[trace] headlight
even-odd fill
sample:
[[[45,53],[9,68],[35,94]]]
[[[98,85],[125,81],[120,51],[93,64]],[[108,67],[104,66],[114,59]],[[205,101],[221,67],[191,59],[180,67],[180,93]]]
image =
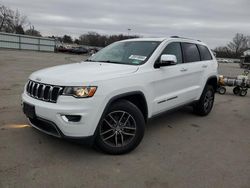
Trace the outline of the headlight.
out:
[[[97,89],[97,87],[88,86],[85,86],[81,87],[65,87],[64,92],[63,90],[63,95],[68,95],[73,96],[77,98],[83,98],[92,97],[95,93]]]

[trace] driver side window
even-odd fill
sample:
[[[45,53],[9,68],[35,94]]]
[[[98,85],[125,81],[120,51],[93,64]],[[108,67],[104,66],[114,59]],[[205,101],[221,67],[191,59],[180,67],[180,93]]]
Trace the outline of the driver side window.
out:
[[[162,53],[163,54],[175,55],[177,59],[177,62],[178,64],[183,63],[182,57],[181,44],[178,42],[174,42],[169,44],[165,47],[165,48]]]

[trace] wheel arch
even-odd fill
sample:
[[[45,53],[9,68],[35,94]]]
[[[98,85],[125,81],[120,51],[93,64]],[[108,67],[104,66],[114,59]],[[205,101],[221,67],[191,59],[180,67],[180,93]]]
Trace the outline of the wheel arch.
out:
[[[137,106],[140,111],[142,112],[145,122],[147,122],[148,116],[148,107],[145,95],[140,91],[131,91],[133,92],[129,92],[116,95],[111,98],[107,103],[103,111],[103,113],[101,118],[102,120],[103,116],[107,111],[112,104],[119,100],[123,100],[121,99],[127,100]]]
[[[210,76],[207,80],[205,85],[204,88],[206,85],[210,85],[213,86],[214,91],[216,92],[218,87],[218,81],[217,76]]]

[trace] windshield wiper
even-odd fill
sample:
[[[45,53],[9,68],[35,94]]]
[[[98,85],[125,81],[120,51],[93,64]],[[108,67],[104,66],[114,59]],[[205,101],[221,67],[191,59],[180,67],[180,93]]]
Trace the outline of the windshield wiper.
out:
[[[111,63],[118,63],[113,61],[108,60],[104,60],[102,61],[103,60],[97,62]]]
[[[98,61],[98,62],[109,63],[123,64],[127,64],[123,62],[114,61],[106,60],[102,61]]]
[[[88,59],[84,61],[90,62],[93,62],[93,60]]]
[[[84,60],[87,62],[94,62],[107,63],[121,64],[129,64],[131,63],[120,62],[116,61],[104,60],[99,60],[95,61],[90,59]]]

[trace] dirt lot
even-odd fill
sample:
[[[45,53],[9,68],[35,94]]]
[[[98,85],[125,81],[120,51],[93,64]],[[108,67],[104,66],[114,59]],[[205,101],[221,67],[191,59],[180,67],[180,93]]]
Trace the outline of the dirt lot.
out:
[[[0,187],[132,187],[174,187],[197,188],[201,187],[250,188],[250,93],[245,97],[233,96],[231,89],[225,96],[217,95],[214,109],[208,117],[196,117],[188,107],[178,111],[165,114],[158,118],[150,121],[147,126],[145,136],[142,142],[136,150],[126,155],[118,156],[112,156],[103,154],[85,146],[54,138],[39,132],[27,125],[27,121],[21,110],[20,103],[20,96],[29,74],[35,70],[45,67],[74,62],[80,60],[83,56],[33,52],[0,50],[0,142]],[[235,75],[241,72],[237,64],[221,64],[219,70],[222,74]]]

